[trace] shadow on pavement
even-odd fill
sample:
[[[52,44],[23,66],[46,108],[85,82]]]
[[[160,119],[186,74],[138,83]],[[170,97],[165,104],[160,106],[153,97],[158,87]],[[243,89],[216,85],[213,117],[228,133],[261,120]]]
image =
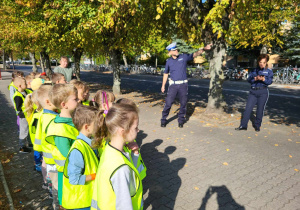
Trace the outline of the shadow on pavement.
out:
[[[158,147],[164,141],[160,139],[156,139],[151,143],[147,143],[141,146],[141,152],[143,155],[143,159],[147,168],[147,176],[143,182],[144,190],[144,194],[149,193],[144,203],[144,209],[147,209],[151,203],[152,209],[159,209],[157,208],[166,209],[174,209],[174,206],[177,195],[182,182],[178,174],[179,170],[183,168],[186,162],[186,158],[178,158],[174,160],[170,161],[169,155],[173,153],[177,148],[173,146],[169,146],[165,148],[164,152],[160,152],[156,147]]]
[[[149,135],[143,132],[145,131],[141,130],[140,130],[137,135],[136,140],[137,143],[139,147],[141,147],[143,140]]]
[[[245,210],[245,207],[239,204],[233,199],[231,194],[227,187],[224,185],[220,186],[210,186],[207,190],[205,196],[202,200],[202,203],[198,210],[206,210],[206,206],[208,201],[211,197],[212,195],[216,193],[217,197],[218,207],[219,210],[228,210],[232,209]]]

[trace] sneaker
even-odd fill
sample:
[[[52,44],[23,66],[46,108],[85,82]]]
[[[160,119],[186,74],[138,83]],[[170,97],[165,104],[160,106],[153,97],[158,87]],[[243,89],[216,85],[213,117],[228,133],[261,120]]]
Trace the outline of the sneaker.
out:
[[[53,197],[52,193],[49,192],[49,199],[53,199]]]
[[[30,149],[25,146],[24,146],[19,149],[19,153],[29,153],[32,151]]]
[[[48,184],[47,183],[43,183],[42,188],[44,189],[48,189]]]

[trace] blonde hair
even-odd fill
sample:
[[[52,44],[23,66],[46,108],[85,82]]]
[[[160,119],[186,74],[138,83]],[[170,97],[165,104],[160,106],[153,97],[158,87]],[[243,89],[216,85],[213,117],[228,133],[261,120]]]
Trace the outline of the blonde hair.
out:
[[[80,81],[79,81],[75,79],[74,79],[70,81],[70,84],[74,85],[76,88],[77,89],[83,89],[84,92],[89,90],[89,85],[88,87],[87,83]]]
[[[52,87],[53,86],[47,85],[41,85],[39,89],[37,91],[36,89],[37,95],[37,100],[40,105],[44,108],[46,104],[45,103],[45,99],[49,99],[49,93]]]
[[[41,74],[42,73],[38,72],[35,74],[35,78],[40,78]]]
[[[97,108],[88,106],[84,106],[80,104],[78,104],[78,105],[74,112],[72,117],[73,121],[74,124],[78,131],[80,131],[83,127],[84,123],[85,124],[91,125],[95,119],[97,114],[98,110]]]
[[[29,116],[35,111],[34,106],[35,105],[37,106],[36,110],[38,111],[42,110],[42,106],[40,104],[37,99],[38,98],[37,93],[37,91],[35,91],[32,93],[27,95],[24,102],[25,110],[25,111],[27,114],[27,116]]]
[[[60,81],[62,77],[63,77],[65,76],[61,73],[53,73],[52,76],[52,83],[55,84],[56,84],[57,81]]]
[[[71,95],[76,95],[77,97],[77,90],[73,85],[69,84],[55,84],[51,89],[49,93],[49,98],[52,104],[59,109],[61,109],[61,103],[67,101]]]
[[[108,111],[106,115],[102,114],[105,112],[102,110],[100,110],[97,115],[96,118],[94,130],[94,137],[95,145],[101,145],[103,139],[107,137],[115,135],[116,132],[119,127],[123,128],[125,132],[123,137],[129,132],[132,125],[133,125],[134,121],[138,119],[138,110],[135,106],[127,104],[115,104],[115,105],[111,107]]]
[[[21,71],[14,71],[12,74],[12,80],[13,82],[15,78],[20,77],[24,77],[24,73]]]
[[[106,91],[102,90],[98,90],[95,95],[94,97],[94,101],[96,104],[96,105],[99,109],[100,110],[104,110],[103,103],[113,102],[112,103],[115,101],[115,97],[113,93],[111,92]],[[103,99],[103,95],[106,94],[107,102],[105,98],[105,96]]]
[[[35,80],[35,76],[33,75],[27,75],[25,78],[26,82],[31,82],[34,78]]]
[[[45,75],[41,75],[40,78],[45,80],[46,81],[50,81],[50,78],[49,77]]]
[[[36,73],[37,72],[30,72],[29,76],[30,75],[33,76],[35,79]]]

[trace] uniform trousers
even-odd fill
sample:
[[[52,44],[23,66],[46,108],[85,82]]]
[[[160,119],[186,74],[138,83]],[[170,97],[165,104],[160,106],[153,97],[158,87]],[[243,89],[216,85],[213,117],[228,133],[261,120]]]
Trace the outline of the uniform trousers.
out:
[[[188,83],[184,83],[182,84],[173,84],[169,86],[168,90],[165,104],[164,108],[162,112],[162,116],[161,123],[163,123],[165,124],[167,120],[166,119],[168,116],[172,105],[177,95],[178,95],[180,103],[180,110],[178,114],[178,123],[182,124],[183,123],[185,122],[186,109],[188,94]]]
[[[264,114],[264,110],[269,97],[269,92],[268,88],[266,88],[264,89],[253,90],[253,89],[250,90],[246,106],[241,122],[241,127],[247,128],[248,122],[250,118],[251,114],[252,111],[255,105],[257,105],[256,114],[256,118],[254,124],[254,125],[256,128],[260,128],[261,127],[262,119]]]

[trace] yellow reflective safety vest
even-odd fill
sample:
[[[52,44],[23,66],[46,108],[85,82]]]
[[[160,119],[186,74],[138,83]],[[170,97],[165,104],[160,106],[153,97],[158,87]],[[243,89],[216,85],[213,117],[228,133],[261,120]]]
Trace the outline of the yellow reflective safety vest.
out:
[[[147,169],[145,164],[142,158],[140,150],[139,151],[139,155],[136,168],[137,168],[138,171],[140,175],[141,180],[142,180],[146,177],[146,173]],[[129,150],[128,147],[124,146],[123,150],[126,152],[128,152],[130,155],[131,157],[131,154],[132,150]],[[136,140],[133,141],[136,142]]]
[[[8,89],[9,91],[11,87],[13,87],[17,90],[19,89],[14,85],[13,81],[9,84]]]
[[[40,117],[41,124],[40,122],[41,127],[40,131],[41,133],[40,137],[41,149],[43,153],[43,157],[46,164],[51,164],[51,165],[55,164],[55,162],[53,158],[52,152],[55,148],[55,146],[46,142],[45,137],[46,139],[46,130],[49,124],[58,114],[59,113],[55,114],[46,112],[45,111],[44,109]]]
[[[45,137],[46,142],[55,146],[52,151],[52,155],[58,172],[63,172],[63,170],[66,158],[60,152],[56,146],[55,143],[54,137],[57,136],[63,137],[75,140],[79,134],[78,130],[72,126],[64,123],[55,123],[53,119],[49,124],[47,128],[46,129],[46,139]]]
[[[35,111],[33,114],[33,116],[29,124],[29,133],[32,144],[34,144],[36,132],[37,132],[37,127],[39,118],[42,112],[43,111],[37,112]]]
[[[27,118],[27,113],[25,111],[25,104],[24,106],[25,97],[22,93],[17,90],[14,94],[13,97],[14,107],[16,111],[17,116],[18,114],[16,108],[16,106],[14,98],[17,96],[21,97],[23,99],[23,103],[21,108],[24,114],[25,118]],[[25,91],[28,95],[30,93],[28,89],[25,89]]]
[[[87,101],[82,101],[82,105],[89,106],[90,106],[90,101],[86,100]]]
[[[84,160],[84,170],[83,175],[90,175],[96,173],[98,167],[99,161],[95,153],[92,149],[88,143],[81,139],[77,139],[73,144],[67,156],[63,172],[64,176],[63,177],[63,189],[62,206],[67,209],[71,209],[86,208],[91,206],[92,196],[94,185],[95,180],[87,182],[83,185],[73,185],[69,183],[68,168],[69,160],[69,156],[71,152],[75,149],[81,153]]]
[[[113,175],[120,167],[124,165],[128,165],[133,171],[135,176],[135,180],[136,192],[135,194],[131,196],[132,205],[134,210],[139,210],[143,209],[142,203],[143,189],[142,182],[139,173],[133,163],[127,159],[127,157],[121,152],[114,148],[109,144],[105,148],[102,155],[100,159],[100,163],[98,168],[96,177],[91,206],[91,209],[102,210],[111,210],[116,209],[116,196],[113,189],[110,179]]]

